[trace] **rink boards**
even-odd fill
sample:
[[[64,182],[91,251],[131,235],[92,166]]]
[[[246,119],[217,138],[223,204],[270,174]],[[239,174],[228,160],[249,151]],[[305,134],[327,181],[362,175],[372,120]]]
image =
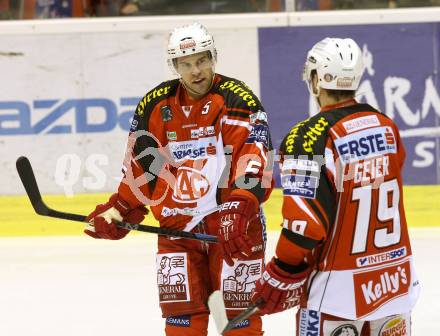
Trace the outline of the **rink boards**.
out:
[[[0,207],[2,215],[2,220],[0,232],[0,237],[17,236],[44,236],[67,235],[82,235],[83,224],[39,216],[35,214],[26,196],[1,196],[0,201]],[[405,186],[404,191],[404,199],[408,223],[410,227],[431,227],[440,226],[440,209],[439,205],[440,193],[440,186]],[[61,195],[49,195],[45,198],[49,206],[57,210],[83,214],[88,214],[94,209],[95,205],[106,201],[109,194],[84,194],[71,197]],[[280,189],[275,189],[265,206],[265,211],[267,218],[268,229],[274,231],[278,230],[282,221],[281,214],[282,194]],[[143,223],[157,226],[155,220],[150,214]]]

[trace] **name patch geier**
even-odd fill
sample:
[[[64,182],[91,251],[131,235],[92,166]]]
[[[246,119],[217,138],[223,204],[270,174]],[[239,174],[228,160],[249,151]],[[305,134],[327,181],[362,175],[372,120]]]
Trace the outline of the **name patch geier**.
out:
[[[318,178],[314,176],[310,176],[295,174],[286,174],[281,176],[281,180],[283,189],[283,195],[291,195],[303,197],[308,198],[316,198],[316,191],[318,187]]]
[[[339,138],[334,141],[341,160],[345,163],[350,163],[382,155],[396,153],[397,149],[395,137],[394,133],[391,127],[375,127]]]

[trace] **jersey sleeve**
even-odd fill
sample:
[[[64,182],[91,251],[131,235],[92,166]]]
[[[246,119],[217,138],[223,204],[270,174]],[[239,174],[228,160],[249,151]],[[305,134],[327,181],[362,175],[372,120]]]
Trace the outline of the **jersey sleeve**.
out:
[[[283,218],[282,229],[276,250],[277,257],[283,262],[290,265],[300,265],[318,245],[326,240],[329,233],[329,227],[335,217],[336,195],[334,181],[335,174],[332,147],[326,136],[326,130],[330,125],[323,117],[306,120],[296,125],[284,139],[280,147],[280,159],[281,181],[283,192],[282,214]]]
[[[160,85],[146,94],[139,102],[135,111],[132,122],[128,138],[125,156],[122,169],[123,177],[118,189],[119,195],[133,207],[141,205],[151,205],[154,203],[153,194],[158,178],[163,175],[164,169],[167,163],[167,157],[161,144],[161,140],[154,135],[154,130],[151,126],[154,122],[154,114],[155,108],[161,97],[164,98],[171,88],[167,81]]]
[[[230,175],[230,183],[232,190],[231,194],[243,194],[247,195],[259,203],[264,202],[269,196],[273,186],[272,174],[273,158],[272,144],[269,129],[267,115],[259,100],[253,92],[243,82],[235,80],[229,80],[220,86],[220,89],[224,91],[225,101],[225,112],[222,119],[222,130],[223,142],[231,150]]]

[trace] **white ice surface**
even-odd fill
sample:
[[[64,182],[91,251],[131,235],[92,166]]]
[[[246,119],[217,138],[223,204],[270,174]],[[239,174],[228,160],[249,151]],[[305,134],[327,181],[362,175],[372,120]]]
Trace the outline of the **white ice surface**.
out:
[[[154,235],[131,235],[123,240],[114,242],[81,237],[19,238],[0,238],[0,336],[115,336],[128,335],[132,336],[163,335],[164,321],[161,317],[155,283],[155,261],[156,239]],[[440,229],[419,229],[411,231],[415,262],[422,285],[422,295],[413,314],[413,327],[414,335],[436,335],[440,329],[440,264]],[[294,335],[294,311],[288,311],[264,318],[265,336]],[[272,256],[277,237],[277,233],[269,233],[268,258]],[[210,323],[209,334],[215,335],[214,323]]]

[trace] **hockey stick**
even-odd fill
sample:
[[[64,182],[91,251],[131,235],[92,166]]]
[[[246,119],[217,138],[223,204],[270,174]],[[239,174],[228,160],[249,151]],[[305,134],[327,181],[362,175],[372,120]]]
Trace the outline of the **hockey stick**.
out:
[[[229,321],[226,314],[226,310],[223,298],[223,294],[220,290],[216,290],[209,296],[208,301],[208,306],[211,314],[214,320],[217,330],[220,335],[222,334],[223,330],[227,325]]]
[[[219,290],[213,292],[210,296],[208,300],[208,305],[211,314],[214,320],[218,332],[221,336],[226,332],[232,329],[245,320],[257,311],[259,306],[263,301],[261,300],[254,303],[250,305],[247,309],[237,316],[229,321],[227,318],[222,292]]]
[[[245,320],[253,314],[258,311],[258,308],[262,301],[257,301],[257,302],[250,305],[247,309],[237,316],[229,321],[225,327],[223,329],[221,333],[222,334],[232,329]]]
[[[61,219],[87,223],[86,216],[77,214],[62,212],[49,208],[44,202],[40,193],[32,167],[29,161],[26,157],[22,156],[17,159],[16,163],[16,167],[21,180],[32,205],[36,213],[40,215]],[[219,239],[215,236],[204,234],[187,232],[146,225],[129,223],[121,221],[115,221],[116,225],[120,228],[145,232],[172,237],[179,237],[183,238],[203,241],[209,243],[217,243]]]

